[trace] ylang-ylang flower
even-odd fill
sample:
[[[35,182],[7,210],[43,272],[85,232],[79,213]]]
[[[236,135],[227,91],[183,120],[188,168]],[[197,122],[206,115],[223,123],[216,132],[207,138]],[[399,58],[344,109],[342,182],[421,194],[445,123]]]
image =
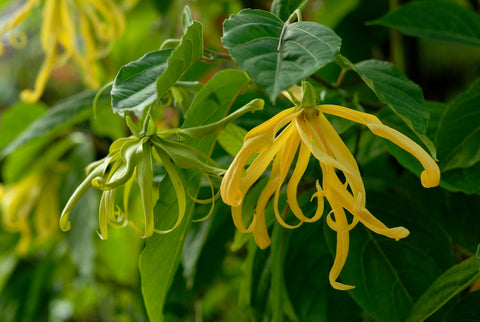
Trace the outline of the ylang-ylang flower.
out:
[[[421,175],[421,182],[424,187],[433,187],[439,185],[440,173],[437,164],[419,145],[401,133],[385,125],[375,116],[340,106],[332,105],[315,105],[310,84],[306,83],[303,98],[299,104],[283,111],[248,132],[245,137],[243,146],[231,164],[222,181],[220,189],[222,200],[230,206],[235,225],[242,232],[247,233],[252,232],[256,242],[261,249],[270,246],[270,241],[265,220],[265,207],[273,195],[273,208],[277,221],[286,228],[295,228],[305,222],[313,222],[319,219],[324,211],[324,198],[328,201],[332,210],[326,217],[327,225],[337,233],[336,256],[329,275],[330,284],[336,289],[347,290],[354,287],[340,283],[337,279],[346,261],[349,247],[349,231],[360,223],[376,233],[398,240],[407,236],[410,232],[404,227],[389,228],[370,213],[366,207],[366,192],[356,160],[325,116],[327,114],[344,118],[367,126],[371,132],[394,143],[411,154],[420,162],[424,169]],[[316,181],[316,192],[311,196],[311,201],[316,203],[316,210],[313,216],[307,217],[302,211],[297,200],[297,190],[312,154],[319,162],[322,172],[322,182]],[[247,192],[262,175],[273,161],[271,172],[267,183],[258,198],[252,221],[248,226],[244,224],[242,216],[242,206]],[[278,205],[281,189],[287,179],[286,190],[288,207],[299,222],[295,225],[288,224],[278,209]],[[253,162],[244,170],[247,161],[254,156]],[[287,177],[295,159],[297,159],[289,179]],[[299,96],[303,95],[297,88],[292,89]],[[298,101],[295,97],[291,97],[291,101]]]
[[[0,39],[8,33],[10,45],[17,48],[22,47],[26,42],[26,35],[15,28],[26,19],[35,8],[42,4],[42,23],[40,29],[40,43],[45,56],[37,76],[33,89],[24,90],[21,94],[21,99],[28,102],[33,102],[38,100],[44,91],[47,81],[53,69],[62,65],[71,60],[82,70],[85,83],[89,86],[96,88],[100,85],[99,76],[98,60],[110,51],[113,41],[123,33],[125,28],[125,22],[124,15],[120,6],[112,0],[27,0],[0,28]],[[0,55],[4,50],[3,45],[0,41]]]
[[[9,184],[4,186],[0,184],[0,211],[2,222],[2,226],[7,232],[16,233],[20,235],[16,248],[18,255],[22,256],[27,254],[32,243],[39,244],[53,236],[58,231],[59,209],[59,191],[61,180],[60,174],[54,171],[47,170],[47,171],[34,172],[25,176],[17,182]]]

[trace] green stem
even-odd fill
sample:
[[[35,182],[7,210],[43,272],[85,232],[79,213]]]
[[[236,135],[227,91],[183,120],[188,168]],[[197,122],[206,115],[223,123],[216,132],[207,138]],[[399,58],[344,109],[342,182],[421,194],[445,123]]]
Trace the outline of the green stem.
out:
[[[391,28],[390,31],[390,61],[394,64],[403,72],[405,71],[405,62],[403,42],[403,37],[398,30]],[[400,0],[389,0],[390,11],[394,10],[398,8],[400,4]]]

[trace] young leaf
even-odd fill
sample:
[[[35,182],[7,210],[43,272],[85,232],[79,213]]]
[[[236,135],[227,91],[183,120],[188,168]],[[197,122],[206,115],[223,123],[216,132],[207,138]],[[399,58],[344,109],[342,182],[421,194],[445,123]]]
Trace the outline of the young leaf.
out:
[[[302,4],[302,0],[273,0],[271,6],[270,12],[279,17],[281,20],[286,21],[293,12]]]
[[[258,85],[268,93],[271,101],[275,102],[276,98],[283,90],[287,89],[301,80],[309,76],[322,67],[335,59],[340,49],[341,39],[328,27],[312,22],[305,22],[285,23],[273,14],[260,10],[244,9],[224,22],[224,30],[222,41],[224,47],[228,49],[232,57],[242,69],[246,71]]]
[[[474,256],[462,262],[453,266],[434,281],[424,294],[420,297],[413,307],[406,321],[410,322],[417,321],[423,321],[435,312],[456,295],[458,294],[480,277],[480,259]]]
[[[181,77],[186,72],[190,66],[202,56],[203,52],[202,25],[198,22],[194,21],[187,29],[181,40],[180,44],[173,50],[168,49],[155,51],[148,53],[138,60],[130,63],[121,68],[114,81],[112,89],[112,109],[122,117],[128,112],[132,112],[139,116],[141,116],[145,108],[163,96]]]
[[[480,161],[480,109],[477,107],[480,100],[480,77],[473,84],[468,91],[459,96],[456,100],[447,107],[440,121],[437,132],[436,139],[439,160],[442,171],[458,168],[466,168],[471,166]]]
[[[383,17],[373,23],[395,28],[408,35],[413,36],[431,38],[446,41],[457,42],[466,45],[470,45],[480,47],[480,21],[479,17],[473,10],[452,1],[413,1],[401,6],[396,10],[390,12]]]
[[[179,44],[172,53],[168,60],[166,71],[158,77],[156,87],[157,85],[157,94],[160,99],[167,91],[170,87],[174,85],[193,64],[195,62],[203,56],[203,34],[202,25],[197,21],[193,21],[188,27]]]
[[[155,234],[146,241],[146,245],[140,259],[140,272],[142,280],[142,290],[148,315],[152,321],[159,321],[163,319],[163,308],[166,296],[174,277],[176,271],[181,260],[183,247],[192,218],[194,204],[193,200],[188,199],[186,205],[186,212],[183,220],[176,229],[169,233],[164,235]],[[238,70],[227,70],[217,73],[196,96],[189,110],[183,127],[188,128],[211,123],[220,120],[228,111],[237,96],[247,85],[250,81],[244,73]],[[161,194],[155,210],[156,227],[171,227],[175,222],[178,213],[174,187],[169,182],[164,180],[160,184]],[[199,170],[183,170],[184,188],[189,195],[196,197],[201,181],[201,175]],[[215,135],[211,135],[198,139],[186,138],[183,142],[209,155],[215,140]]]
[[[157,98],[156,81],[158,76],[165,72],[167,65],[167,61],[173,51],[169,49],[150,52],[146,54],[138,60],[129,63],[120,69],[114,81],[111,93],[112,97],[112,109],[122,117],[129,111],[134,112],[137,116],[141,116],[144,108],[155,101]]]

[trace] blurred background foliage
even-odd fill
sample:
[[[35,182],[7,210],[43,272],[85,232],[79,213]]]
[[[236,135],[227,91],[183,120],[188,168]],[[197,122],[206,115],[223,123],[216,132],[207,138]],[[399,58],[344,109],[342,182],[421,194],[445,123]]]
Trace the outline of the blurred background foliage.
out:
[[[409,228],[411,236],[401,242],[404,247],[359,228],[353,231],[349,259],[342,276],[358,286],[350,293],[333,290],[328,283],[328,272],[333,262],[331,252],[335,246],[334,238],[322,220],[292,231],[274,228],[274,238],[281,238],[286,290],[290,299],[283,309],[286,320],[315,321],[389,321],[389,310],[367,312],[368,300],[392,308],[392,303],[383,303],[382,294],[371,294],[367,299],[361,285],[364,274],[377,274],[385,262],[398,268],[397,273],[408,277],[405,283],[410,302],[415,301],[437,277],[455,263],[473,255],[480,240],[480,191],[469,195],[441,188],[423,189],[414,174],[406,170],[387,152],[384,144],[356,126],[339,121],[335,125],[351,148],[357,145],[356,156],[364,176],[369,210],[389,226],[402,225]],[[96,236],[98,195],[92,188],[84,197],[72,216],[72,230],[66,233],[55,230],[42,238],[33,237],[43,230],[29,222],[30,229],[9,230],[4,224],[0,228],[0,321],[148,321],[142,298],[138,262],[144,243],[131,229],[111,229],[109,239],[104,241]],[[165,321],[247,321],[272,319],[272,267],[277,259],[273,249],[259,250],[249,237],[235,232],[228,207],[217,201],[212,217],[205,221],[193,224],[187,239],[181,265],[170,289],[164,310]],[[392,61],[422,88],[431,116],[429,137],[433,138],[435,125],[447,104],[468,88],[480,74],[480,48],[436,40],[401,35],[381,25],[369,24],[405,2],[396,0],[311,0],[304,11],[304,19],[328,25],[342,38],[342,55],[354,62],[372,58]],[[113,140],[129,134],[123,120],[112,112],[108,100],[103,99],[97,107],[97,116],[93,117],[91,109],[81,109],[78,119],[28,143],[1,162],[2,194],[26,177],[27,169],[38,166],[47,177],[48,187],[63,206],[84,176],[83,169],[87,164],[104,156]],[[126,14],[127,26],[125,34],[116,41],[111,53],[102,59],[102,84],[113,80],[120,67],[159,47],[168,38],[176,38],[182,34],[181,17],[184,5],[189,5],[194,19],[203,23],[205,48],[223,52],[220,40],[223,21],[244,7],[270,10],[270,0],[141,0]],[[64,99],[84,90],[79,72],[72,63],[55,69],[40,102],[29,104],[18,102],[19,92],[34,82],[36,71],[43,59],[37,32],[41,17],[37,8],[21,26],[29,40],[25,48],[18,50],[7,47],[0,59],[0,149],[4,148],[30,124]],[[461,314],[480,319],[480,285],[477,281],[466,294],[453,300],[431,317],[431,321],[460,321]],[[347,73],[341,90],[356,94],[356,100],[373,112],[380,111],[381,104],[353,73]],[[219,59],[210,64],[199,62],[189,71],[185,79],[200,79],[204,84],[218,70],[234,66],[231,61]],[[289,106],[281,99],[275,108],[268,104],[263,111],[244,116],[235,123],[248,130],[277,112],[279,106]],[[337,80],[339,68],[331,64],[317,73],[316,78],[333,83]],[[41,199],[33,192],[26,192],[20,203],[31,203],[32,211],[41,218]],[[8,18],[21,1],[0,0],[0,23]],[[232,158],[218,145],[212,155],[225,168]],[[326,89],[325,101],[341,103],[344,98],[342,91]],[[313,188],[318,166],[312,161],[304,178],[313,178],[304,186]],[[239,98],[238,107],[256,96],[266,96],[254,89]],[[173,109],[165,121],[177,126],[181,119]],[[479,13],[479,1],[456,1]],[[208,213],[209,204],[195,207],[195,218]],[[55,146],[68,145],[61,159],[55,156]],[[392,37],[401,37],[402,48],[392,47]],[[30,238],[26,249],[18,250],[21,238]],[[201,196],[209,198],[209,187],[202,187]],[[402,310],[412,305],[400,303],[394,309]],[[363,271],[362,261],[368,261],[369,271]],[[404,272],[415,268],[419,274],[408,275]],[[384,278],[391,282],[392,276],[379,276],[368,281]],[[46,190],[40,183],[35,189]],[[393,53],[400,50],[401,59]]]

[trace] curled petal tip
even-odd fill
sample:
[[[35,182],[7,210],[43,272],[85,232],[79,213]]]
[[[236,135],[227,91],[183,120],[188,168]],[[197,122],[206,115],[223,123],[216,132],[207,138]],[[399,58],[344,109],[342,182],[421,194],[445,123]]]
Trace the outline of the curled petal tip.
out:
[[[254,234],[255,240],[256,243],[259,248],[263,250],[270,246],[271,242],[270,238],[267,237],[269,236],[263,237],[259,236]]]
[[[438,168],[435,163],[436,168],[435,166],[433,169],[425,170],[421,173],[421,182],[424,187],[427,188],[438,186],[440,181],[440,172]]]
[[[335,289],[343,291],[348,290],[354,289],[356,287],[354,286],[348,285],[340,283],[336,281],[330,281],[331,286]]]
[[[222,190],[221,191],[221,196],[223,201],[228,205],[235,207],[237,207],[241,205],[243,200],[243,195],[240,190],[241,189],[235,188],[237,189],[231,189],[230,191]]]
[[[29,89],[21,91],[20,95],[20,99],[25,102],[29,103],[33,103],[39,100],[40,96],[40,94],[35,92],[36,91],[28,90]]]
[[[409,234],[409,230],[403,227],[396,227],[390,229],[392,237],[397,241],[408,236]]]
[[[61,218],[60,223],[60,229],[63,231],[69,231],[71,228],[71,224],[67,217],[65,217],[61,216],[64,218]]]

